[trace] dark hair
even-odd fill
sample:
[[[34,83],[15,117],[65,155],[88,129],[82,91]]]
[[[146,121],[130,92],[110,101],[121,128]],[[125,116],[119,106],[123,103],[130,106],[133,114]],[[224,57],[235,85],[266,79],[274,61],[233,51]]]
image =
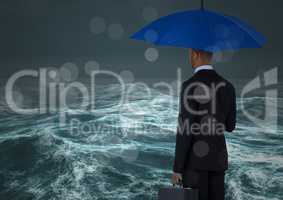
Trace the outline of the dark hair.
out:
[[[213,53],[208,51],[201,50],[197,49],[192,49],[192,50],[201,54],[207,59],[210,59],[208,60],[212,59],[213,55]]]

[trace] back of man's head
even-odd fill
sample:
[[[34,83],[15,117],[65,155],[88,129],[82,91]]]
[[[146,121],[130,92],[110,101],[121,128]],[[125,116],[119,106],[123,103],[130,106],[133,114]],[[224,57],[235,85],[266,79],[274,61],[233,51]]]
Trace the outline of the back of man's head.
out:
[[[212,52],[204,51],[205,50],[194,49],[190,49],[190,61],[193,67],[196,67],[200,65],[209,64],[212,62],[213,54]]]
[[[208,51],[200,50],[196,49],[192,49],[192,51],[193,51],[200,55],[201,58],[205,60],[211,61],[213,56],[213,53]]]

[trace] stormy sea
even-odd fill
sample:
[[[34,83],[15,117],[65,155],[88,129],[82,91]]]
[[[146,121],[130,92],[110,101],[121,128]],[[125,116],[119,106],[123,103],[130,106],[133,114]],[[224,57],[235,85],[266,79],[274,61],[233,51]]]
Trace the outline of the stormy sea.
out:
[[[1,93],[0,118],[0,200],[108,200],[157,199],[157,193],[159,188],[170,185],[175,144],[175,139],[178,109],[178,95],[170,95],[165,92],[153,87],[148,90],[142,84],[128,83],[125,88],[134,87],[129,94],[126,102],[121,107],[121,87],[116,83],[97,85],[95,91],[95,107],[93,112],[90,98],[85,99],[77,90],[71,91],[67,96],[68,107],[64,107],[59,110],[50,106],[50,112],[35,114],[19,114],[12,111],[6,103],[3,92]],[[226,200],[282,200],[283,196],[283,98],[264,97],[260,95],[243,98],[237,98],[237,129],[232,133],[227,133],[226,137],[229,154],[229,169],[226,175]],[[274,127],[267,124],[262,127],[248,119],[242,111],[240,104],[244,103],[249,112],[260,117],[264,117],[265,101],[278,101],[278,126]],[[15,101],[21,107],[38,107],[38,91],[33,85],[23,84],[13,94]]]

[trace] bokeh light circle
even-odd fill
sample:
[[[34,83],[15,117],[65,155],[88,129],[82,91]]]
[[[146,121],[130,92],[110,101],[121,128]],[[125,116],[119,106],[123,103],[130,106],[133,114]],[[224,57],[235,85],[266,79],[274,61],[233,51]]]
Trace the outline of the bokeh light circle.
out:
[[[108,34],[111,39],[116,40],[121,39],[123,36],[125,31],[124,30],[123,26],[120,24],[111,24],[110,26],[109,24],[108,30]]]
[[[193,151],[195,155],[199,157],[203,157],[207,155],[208,154],[210,149],[208,143],[204,141],[197,141],[193,146]]]
[[[93,17],[95,18],[91,19],[89,26],[90,27],[90,31],[94,34],[99,34],[103,33],[106,29],[106,23],[104,19],[105,18],[97,17]]]
[[[126,83],[130,83],[134,82],[134,78],[135,80],[134,75],[131,71],[127,70],[125,70],[121,72],[120,75],[124,82]]]
[[[54,67],[51,67],[47,68],[47,81],[50,82],[58,82],[56,83],[60,82],[60,73],[58,69]]]
[[[159,58],[159,51],[155,48],[148,48],[145,52],[145,59],[150,62],[154,62],[158,60],[157,59]]]
[[[71,63],[66,63],[62,65],[60,69],[60,76],[62,80],[68,82],[73,81],[77,79],[79,74],[79,71],[76,65],[77,64]]]
[[[150,6],[148,6],[144,8],[142,12],[143,19],[147,21],[151,21],[155,20],[158,16],[158,13],[156,9]]]
[[[85,73],[91,75],[92,72],[94,71],[98,71],[100,68],[100,64],[96,61],[90,61],[86,62],[84,67],[85,71]]]
[[[149,42],[153,43],[157,42],[159,37],[157,32],[155,30],[151,29],[152,30],[147,30],[145,33],[144,37],[147,42]]]
[[[122,152],[121,156],[123,160],[129,163],[134,162],[138,159],[139,153],[139,151],[137,147],[134,147],[130,149],[124,149]]]
[[[48,73],[50,78],[52,79],[56,79],[57,75],[57,72],[54,70],[50,70]]]

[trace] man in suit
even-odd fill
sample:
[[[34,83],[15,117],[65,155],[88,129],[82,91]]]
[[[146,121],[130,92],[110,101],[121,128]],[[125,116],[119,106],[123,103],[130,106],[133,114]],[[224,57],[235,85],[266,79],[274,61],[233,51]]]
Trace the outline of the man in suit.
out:
[[[175,158],[173,170],[172,181],[175,184],[182,182],[185,189],[187,187],[199,189],[199,196],[200,200],[224,200],[224,183],[225,171],[228,167],[228,158],[224,133],[226,131],[231,132],[235,129],[236,119],[236,103],[235,90],[232,84],[219,75],[213,68],[211,64],[213,53],[200,50],[189,49],[190,61],[194,71],[194,75],[189,79],[182,82],[179,106],[178,125],[176,139]]]

